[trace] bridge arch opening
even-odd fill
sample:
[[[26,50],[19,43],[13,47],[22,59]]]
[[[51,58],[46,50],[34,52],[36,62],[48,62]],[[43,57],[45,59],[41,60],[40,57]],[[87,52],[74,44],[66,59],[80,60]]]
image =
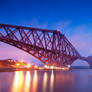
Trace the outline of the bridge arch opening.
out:
[[[78,59],[74,61],[71,65],[72,66],[79,66],[82,67],[80,66],[85,67],[90,67],[90,66],[87,61]]]

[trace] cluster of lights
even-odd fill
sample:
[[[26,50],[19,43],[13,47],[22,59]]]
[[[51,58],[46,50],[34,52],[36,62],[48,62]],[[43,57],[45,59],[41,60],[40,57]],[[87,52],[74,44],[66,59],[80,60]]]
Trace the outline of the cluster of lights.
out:
[[[18,63],[16,64],[17,68],[20,64]]]
[[[62,67],[50,66],[46,65],[43,67],[39,67],[36,65],[32,66],[35,68],[33,69],[51,69],[51,70],[55,69],[68,70],[69,70],[70,66],[69,64],[67,67]],[[16,63],[17,68],[18,67],[23,66],[21,67],[31,68],[31,64],[29,64],[23,65],[24,61],[22,60],[18,63]]]
[[[44,68],[49,69],[49,66],[45,65]]]
[[[16,63],[16,67],[21,68],[19,67],[23,67],[30,68],[32,66],[29,64],[25,65],[24,63],[23,65],[24,61],[22,59],[21,61]]]
[[[49,66],[45,65],[44,68],[47,69],[55,69],[55,66]]]
[[[32,66],[29,64],[27,64],[26,67],[29,68]]]
[[[47,69],[53,69],[51,70],[56,69],[67,70],[69,70],[70,67],[61,67],[49,66],[45,65],[44,68]]]
[[[37,64],[36,66],[35,64],[34,68],[38,68]]]

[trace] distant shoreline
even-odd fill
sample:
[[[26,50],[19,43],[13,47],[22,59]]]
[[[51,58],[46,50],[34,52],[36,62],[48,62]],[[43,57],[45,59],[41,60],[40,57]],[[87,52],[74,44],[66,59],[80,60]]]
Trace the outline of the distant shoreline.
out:
[[[70,69],[92,69],[92,65],[91,67],[87,66],[71,66]]]

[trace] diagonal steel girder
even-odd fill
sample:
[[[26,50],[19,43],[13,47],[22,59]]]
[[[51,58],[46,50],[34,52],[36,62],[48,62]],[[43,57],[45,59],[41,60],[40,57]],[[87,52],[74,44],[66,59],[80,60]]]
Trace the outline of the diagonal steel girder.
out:
[[[80,57],[80,55],[74,47],[68,40],[65,36],[58,31],[56,30],[51,30],[35,28],[27,27],[23,26],[19,26],[4,24],[0,24],[0,41],[4,42],[5,43],[9,44],[18,48],[25,51],[26,52],[30,54],[38,59],[45,64],[52,65],[61,66],[65,66],[69,64],[72,64],[72,62]]]

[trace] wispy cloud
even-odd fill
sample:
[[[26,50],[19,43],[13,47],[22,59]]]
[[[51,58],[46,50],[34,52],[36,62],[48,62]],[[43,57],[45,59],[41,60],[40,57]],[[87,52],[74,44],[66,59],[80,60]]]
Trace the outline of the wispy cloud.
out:
[[[19,25],[21,24],[25,26],[33,27],[40,28],[47,28],[48,24],[48,21],[44,21],[42,22],[41,20],[41,23],[38,19],[34,18],[34,19],[27,21],[21,21],[20,20]]]
[[[71,27],[71,24],[74,24],[70,21],[60,21],[62,22],[57,22],[55,27],[60,29],[62,34],[63,32],[65,35],[73,45],[83,57],[84,56],[92,55],[92,27],[91,29],[92,24],[87,24],[89,25],[82,24],[74,26]]]
[[[71,22],[70,20],[65,20],[67,21],[58,21],[50,25],[52,28],[56,29],[62,31],[60,32],[64,31],[70,26]]]
[[[73,32],[72,35],[70,37],[68,36],[68,37],[71,43],[74,45],[74,46],[79,52],[82,56],[87,56],[89,55],[92,54],[92,34],[91,34],[92,32],[91,28],[88,28],[88,26],[87,25],[79,25],[71,29],[70,31],[72,31]],[[91,26],[90,27],[91,27]],[[74,31],[74,32],[73,31]]]

